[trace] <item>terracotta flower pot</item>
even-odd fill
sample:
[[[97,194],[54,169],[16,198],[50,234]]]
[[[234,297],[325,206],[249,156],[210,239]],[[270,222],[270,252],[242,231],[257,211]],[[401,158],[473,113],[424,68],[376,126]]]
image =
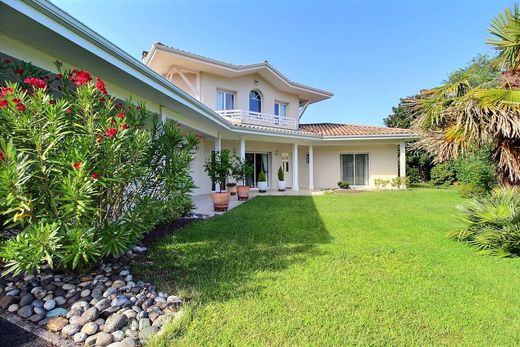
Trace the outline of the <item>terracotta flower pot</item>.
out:
[[[247,200],[249,197],[250,190],[250,186],[237,186],[236,188],[237,192],[237,196],[238,200]]]
[[[212,194],[212,198],[213,202],[214,210],[218,212],[227,211],[229,206],[230,197],[230,193],[228,192],[215,192],[213,193]]]

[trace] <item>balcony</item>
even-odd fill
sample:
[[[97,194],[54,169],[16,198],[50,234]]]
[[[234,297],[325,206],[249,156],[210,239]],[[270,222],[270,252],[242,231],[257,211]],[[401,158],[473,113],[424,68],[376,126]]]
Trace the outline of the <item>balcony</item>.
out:
[[[293,130],[297,128],[297,123],[296,119],[292,118],[288,118],[283,116],[279,116],[263,113],[249,111],[243,110],[220,110],[215,112],[224,117],[230,121],[236,124],[246,124],[280,128],[293,129]]]

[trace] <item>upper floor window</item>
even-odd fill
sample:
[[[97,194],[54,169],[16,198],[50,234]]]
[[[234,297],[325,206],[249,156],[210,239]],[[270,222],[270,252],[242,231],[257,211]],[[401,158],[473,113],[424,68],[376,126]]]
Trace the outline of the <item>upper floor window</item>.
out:
[[[287,103],[275,102],[274,109],[274,113],[276,116],[285,117],[287,116]]]
[[[234,108],[235,94],[234,92],[227,91],[217,90],[217,110],[233,110]]]
[[[261,112],[261,96],[258,91],[252,90],[249,95],[249,111],[256,112]]]

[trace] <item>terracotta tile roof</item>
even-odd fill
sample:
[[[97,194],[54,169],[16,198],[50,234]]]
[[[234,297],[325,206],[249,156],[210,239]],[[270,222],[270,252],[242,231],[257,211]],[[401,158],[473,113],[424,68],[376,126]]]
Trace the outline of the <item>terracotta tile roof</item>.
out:
[[[313,124],[300,124],[299,130],[312,133],[323,136],[352,136],[387,135],[412,135],[412,133],[409,129],[395,128],[376,126],[366,126],[345,124],[327,123],[315,123]]]

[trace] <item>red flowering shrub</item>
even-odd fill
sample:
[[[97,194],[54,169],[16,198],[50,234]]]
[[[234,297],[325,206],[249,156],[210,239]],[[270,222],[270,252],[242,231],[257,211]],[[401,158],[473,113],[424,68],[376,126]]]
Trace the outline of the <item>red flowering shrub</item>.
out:
[[[161,122],[158,116],[147,111],[144,105],[135,106],[128,102],[115,107],[115,101],[107,92],[102,79],[95,79],[86,71],[61,71],[55,78],[27,64],[20,68],[8,64],[9,74],[16,80],[0,83],[0,215],[5,216],[4,233],[17,234],[0,245],[0,258],[7,263],[7,272],[19,273],[37,270],[43,264],[72,268],[89,265],[104,256],[119,256],[136,243],[143,234],[161,221],[177,218],[191,207],[189,193],[194,185],[189,173],[193,147],[198,143],[194,135],[184,135],[174,122]]]

